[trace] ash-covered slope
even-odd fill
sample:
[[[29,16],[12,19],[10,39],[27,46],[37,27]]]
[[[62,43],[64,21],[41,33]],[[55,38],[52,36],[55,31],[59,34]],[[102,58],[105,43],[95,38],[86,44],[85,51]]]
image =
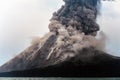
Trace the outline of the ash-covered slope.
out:
[[[110,58],[111,60],[109,61],[116,60],[116,58],[105,53],[102,51],[105,51],[105,37],[106,37],[102,31],[100,34],[101,37],[98,39],[94,37],[97,35],[97,31],[99,30],[99,26],[96,22],[96,18],[98,13],[98,9],[97,9],[100,2],[99,0],[64,0],[65,4],[58,11],[54,13],[50,23],[49,26],[50,32],[45,35],[45,36],[34,42],[33,43],[30,47],[14,58],[2,66],[0,68],[0,72],[5,72],[23,70],[38,68],[42,68],[45,67],[62,63],[72,58],[72,57],[79,56],[79,65],[89,64],[93,63],[97,65],[99,62],[103,62]],[[93,51],[93,50],[99,52],[97,53],[91,52]],[[87,52],[85,51],[81,51],[84,49],[88,50]],[[109,57],[103,56],[102,54],[109,56]],[[98,55],[99,55],[100,58],[99,58],[95,56]]]
[[[120,59],[117,59],[117,57],[114,57],[101,51],[95,50],[95,49],[91,47],[92,48],[87,48],[87,49],[85,48],[79,52],[82,54],[80,56],[79,54],[67,60],[57,64],[48,66],[46,67],[40,68],[36,68],[27,70],[15,71],[10,72],[0,73],[0,77],[119,77],[120,75]],[[85,63],[82,60],[81,62],[81,57],[84,57],[85,60],[89,59],[89,62]],[[93,54],[95,56],[89,56],[89,54]],[[88,56],[90,57],[87,57]]]

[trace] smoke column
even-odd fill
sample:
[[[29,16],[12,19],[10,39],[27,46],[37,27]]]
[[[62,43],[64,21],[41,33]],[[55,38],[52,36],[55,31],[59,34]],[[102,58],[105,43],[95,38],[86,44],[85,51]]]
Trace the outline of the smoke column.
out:
[[[100,1],[98,0],[64,0],[65,4],[65,5],[62,6],[58,11],[54,13],[52,18],[51,21],[51,22],[53,21],[57,21],[61,24],[65,26],[65,28],[67,28],[71,26],[75,29],[80,32],[83,32],[88,35],[90,34],[94,34],[95,36],[95,33],[99,30],[99,26],[98,25],[95,21],[96,21],[96,19],[98,12],[98,6],[100,3]],[[51,29],[49,29],[52,31],[55,31]]]
[[[97,31],[100,31],[99,26],[96,22],[96,19],[99,12],[100,0],[64,0],[65,4],[65,5],[62,6],[58,11],[53,13],[53,16],[50,21],[52,22],[49,25],[50,32],[52,32],[56,34],[57,35],[57,39],[55,44],[56,44],[52,49],[47,58],[48,59],[50,59],[51,55],[55,52],[56,53],[57,51],[56,57],[62,56],[62,60],[66,59],[68,57],[72,57],[77,54],[79,54],[79,51],[85,48],[93,47],[99,50],[104,50],[100,47],[102,46],[97,46],[101,43],[105,43],[101,41],[106,41],[104,40],[99,40],[94,37],[97,35]],[[101,44],[104,45],[106,44]]]

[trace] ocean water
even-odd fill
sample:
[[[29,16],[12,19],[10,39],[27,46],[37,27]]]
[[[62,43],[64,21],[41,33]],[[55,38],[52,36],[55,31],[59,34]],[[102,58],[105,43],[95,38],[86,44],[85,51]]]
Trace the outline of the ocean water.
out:
[[[120,80],[120,78],[0,78],[0,80]]]

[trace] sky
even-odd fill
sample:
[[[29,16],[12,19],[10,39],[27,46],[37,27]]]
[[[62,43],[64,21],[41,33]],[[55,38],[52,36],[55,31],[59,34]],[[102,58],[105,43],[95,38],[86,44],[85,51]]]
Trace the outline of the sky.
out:
[[[118,0],[117,0],[110,2],[106,1],[102,2],[102,6],[100,11],[100,15],[98,17],[97,21],[100,26],[101,30],[105,33],[107,37],[106,42],[106,46],[107,52],[111,54],[116,56],[120,56],[120,35],[119,37],[120,31],[120,9],[119,11],[120,7],[120,1]]]
[[[41,37],[46,33],[49,31],[48,28],[49,21],[52,16],[52,13],[60,8],[62,4],[64,4],[62,0],[0,0],[0,65],[1,65],[8,61],[21,52],[30,45],[30,44],[32,37],[36,36],[40,36]],[[108,2],[106,1],[102,2],[102,6],[100,9],[100,13],[98,16],[97,21],[101,28],[101,31],[105,31],[104,32],[107,36],[107,41],[106,48],[109,53],[116,56],[120,56],[120,36],[119,38],[120,30],[119,24],[120,26],[120,9],[119,11],[120,5],[120,1],[118,0],[114,1],[116,2]]]

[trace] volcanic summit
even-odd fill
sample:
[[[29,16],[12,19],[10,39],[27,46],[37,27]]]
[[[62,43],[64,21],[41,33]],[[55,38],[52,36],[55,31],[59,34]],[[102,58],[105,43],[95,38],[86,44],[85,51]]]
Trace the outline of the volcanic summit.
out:
[[[100,29],[99,25],[96,23],[96,19],[99,12],[99,9],[101,2],[100,0],[64,0],[65,4],[56,12],[53,13],[53,17],[50,20],[49,28],[50,32],[49,32],[43,37],[32,43],[35,43],[33,44],[21,53],[11,60],[0,67],[0,72],[22,71],[26,70],[29,70],[36,72],[32,69],[39,69],[44,71],[40,72],[39,76],[43,74],[45,75],[45,70],[49,70],[47,71],[46,72],[46,76],[48,75],[56,76],[55,74],[51,75],[56,72],[55,71],[59,72],[58,76],[62,76],[62,74],[66,76],[74,76],[73,73],[69,74],[65,72],[69,71],[68,69],[72,69],[73,72],[79,71],[79,74],[75,73],[76,76],[80,76],[83,72],[84,75],[91,75],[89,74],[85,74],[87,71],[81,70],[84,69],[88,69],[88,71],[88,73],[92,71],[92,69],[94,73],[97,73],[97,69],[95,67],[95,71],[92,67],[87,68],[87,66],[94,65],[94,67],[99,65],[100,66],[106,65],[104,67],[110,65],[108,66],[116,67],[120,66],[119,58],[108,54],[105,51],[105,41],[106,35],[102,32],[98,33],[100,34],[100,38],[96,38],[97,34]],[[47,74],[47,72],[51,73],[52,74]],[[59,70],[62,70],[61,73]],[[103,71],[103,73],[104,73],[103,69],[101,72]],[[64,70],[66,70],[67,71],[62,71]],[[69,65],[67,64],[70,63]],[[111,69],[113,68],[108,68]]]

